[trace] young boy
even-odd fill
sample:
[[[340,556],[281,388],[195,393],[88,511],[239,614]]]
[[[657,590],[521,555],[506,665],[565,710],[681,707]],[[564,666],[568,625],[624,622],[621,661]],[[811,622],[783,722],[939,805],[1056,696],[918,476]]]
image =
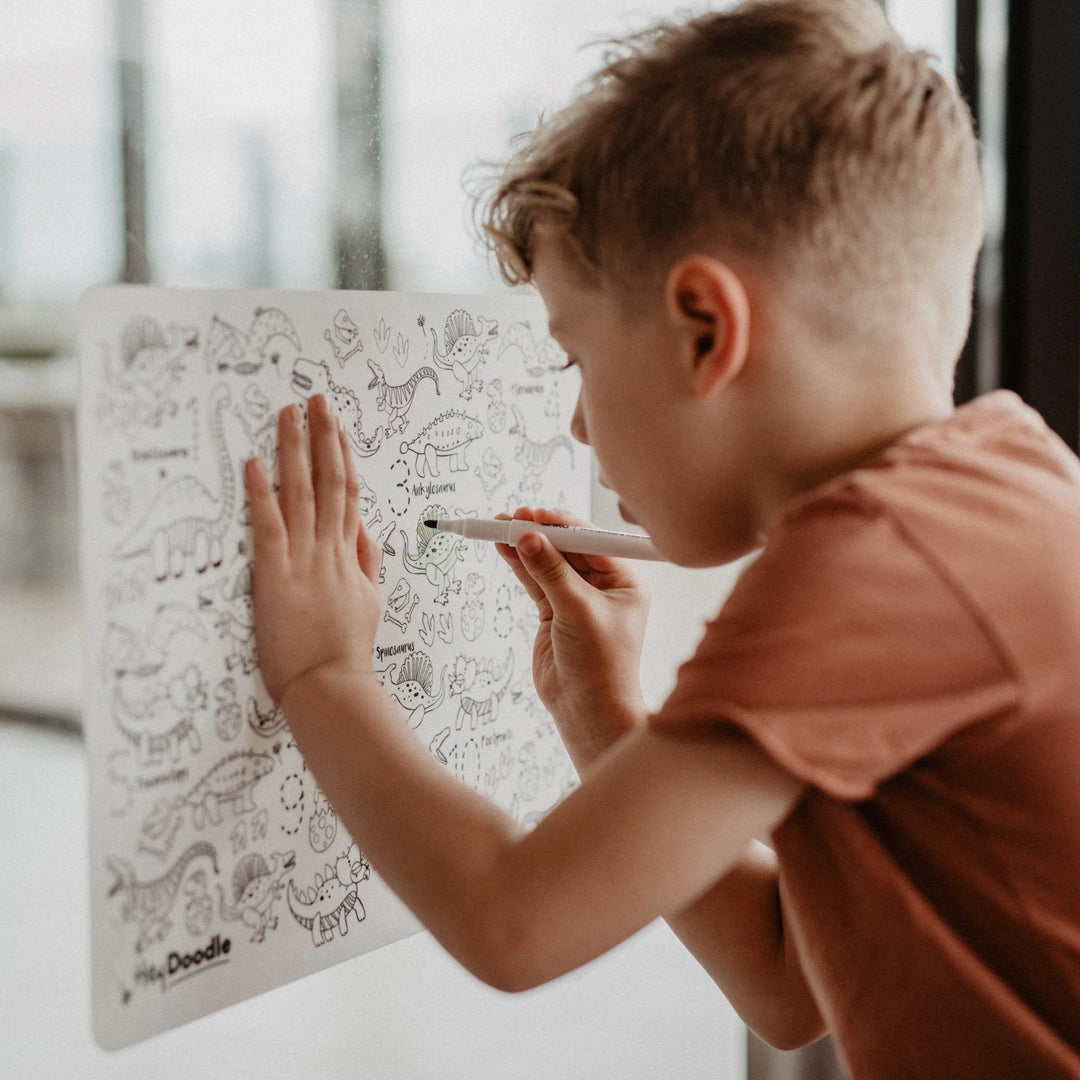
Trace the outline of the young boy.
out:
[[[903,47],[871,0],[763,0],[631,39],[575,103],[542,126],[509,164],[485,220],[507,280],[534,283],[582,385],[571,431],[593,447],[605,481],[669,560],[687,566],[717,565],[761,547],[657,715],[647,716],[637,676],[646,598],[631,570],[615,560],[561,555],[536,533],[502,552],[540,610],[533,675],[581,774],[582,784],[530,833],[449,775],[414,737],[372,673],[379,551],[359,520],[357,483],[345,440],[322,398],[310,403],[310,468],[296,408],[280,416],[280,496],[259,461],[247,466],[255,544],[254,592],[261,671],[317,779],[374,866],[449,951],[482,979],[510,991],[536,985],[594,958],[659,916],[667,919],[754,1030],[778,1046],[797,1046],[831,1030],[853,1077],[1080,1077],[1080,463],[1015,396],[1000,392],[953,410],[952,371],[966,332],[982,213],[975,141],[966,107],[924,56]],[[560,514],[522,509],[517,516],[551,522]]]

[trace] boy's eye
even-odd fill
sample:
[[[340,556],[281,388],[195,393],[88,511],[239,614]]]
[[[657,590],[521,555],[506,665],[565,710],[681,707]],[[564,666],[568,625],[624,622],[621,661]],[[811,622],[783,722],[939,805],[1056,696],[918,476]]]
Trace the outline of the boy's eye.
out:
[[[575,366],[577,366],[578,361],[575,357],[568,355],[564,363],[553,365],[552,370],[560,372],[566,371]]]

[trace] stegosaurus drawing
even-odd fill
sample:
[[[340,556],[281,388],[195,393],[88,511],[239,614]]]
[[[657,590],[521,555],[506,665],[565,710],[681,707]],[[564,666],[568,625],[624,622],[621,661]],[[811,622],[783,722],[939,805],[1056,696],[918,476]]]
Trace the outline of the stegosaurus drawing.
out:
[[[335,928],[343,937],[348,931],[347,921],[350,914],[354,914],[358,923],[365,919],[366,911],[358,895],[358,884],[370,877],[370,865],[354,842],[332,867],[327,864],[323,873],[317,873],[314,885],[301,894],[292,879],[289,883],[288,902],[290,911],[297,923],[311,932],[313,944],[319,946],[333,940]]]

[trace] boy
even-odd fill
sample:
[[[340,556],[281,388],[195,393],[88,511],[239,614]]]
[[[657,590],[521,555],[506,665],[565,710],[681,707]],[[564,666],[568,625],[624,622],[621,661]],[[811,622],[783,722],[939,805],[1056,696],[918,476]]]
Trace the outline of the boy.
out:
[[[590,445],[628,520],[641,522],[665,557],[687,566],[717,565],[761,547],[657,715],[646,715],[637,673],[646,598],[629,568],[614,560],[560,555],[537,533],[502,552],[540,610],[533,675],[581,774],[582,785],[529,834],[439,766],[405,726],[372,672],[379,552],[359,520],[357,483],[344,438],[322,398],[310,403],[311,467],[295,407],[280,416],[280,496],[257,461],[246,472],[255,540],[254,592],[261,671],[319,782],[374,866],[434,934],[470,971],[508,991],[535,985],[592,959],[658,917],[666,917],[753,1029],[778,1046],[797,1046],[831,1030],[853,1077],[1080,1076],[1080,464],[1013,395],[998,393],[953,411],[951,374],[968,326],[972,273],[983,230],[975,143],[967,110],[925,57],[902,47],[871,0],[764,0],[632,39],[574,105],[541,127],[507,167],[485,221],[507,280],[534,283],[582,385],[571,431]],[[562,521],[558,514],[521,509],[522,517]]]

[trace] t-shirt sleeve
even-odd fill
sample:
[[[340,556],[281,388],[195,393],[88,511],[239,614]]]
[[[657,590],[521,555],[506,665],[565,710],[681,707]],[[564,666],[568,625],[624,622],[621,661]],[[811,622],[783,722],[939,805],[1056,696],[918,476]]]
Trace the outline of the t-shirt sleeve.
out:
[[[788,517],[739,580],[716,620],[710,624],[694,656],[680,670],[674,691],[650,723],[659,731],[689,731],[736,725],[789,772],[835,797],[852,801],[870,797],[882,783],[972,723],[1001,714],[1015,705],[1018,690],[1007,659],[961,594],[885,512],[861,500],[857,493],[838,493]]]

